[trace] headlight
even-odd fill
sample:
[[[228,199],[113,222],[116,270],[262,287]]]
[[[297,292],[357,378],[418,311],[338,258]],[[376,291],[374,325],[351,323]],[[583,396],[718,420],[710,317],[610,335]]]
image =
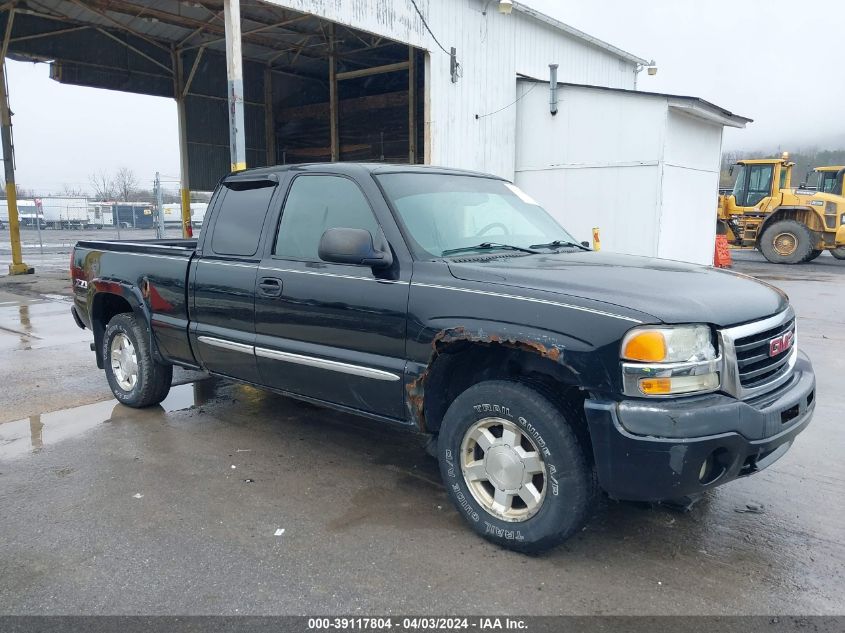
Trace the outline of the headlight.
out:
[[[684,325],[686,326],[646,327],[632,329],[623,339],[621,353],[622,365],[624,394],[634,396],[666,396],[689,395],[716,391],[720,385],[721,359],[714,344],[710,328],[705,325]]]
[[[691,325],[693,326],[635,328],[628,333],[622,341],[622,359],[633,361],[666,363],[711,360],[717,357],[710,328],[705,325]]]

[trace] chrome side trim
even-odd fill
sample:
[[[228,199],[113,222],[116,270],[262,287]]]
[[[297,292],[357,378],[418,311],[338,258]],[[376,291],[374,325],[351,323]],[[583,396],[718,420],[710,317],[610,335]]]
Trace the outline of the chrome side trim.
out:
[[[250,345],[203,335],[197,337],[199,341],[210,346],[228,350],[250,354],[254,354],[255,350],[254,346]]]
[[[797,358],[798,343],[797,326],[797,319],[795,325],[795,340],[787,362],[779,368],[777,375],[769,382],[755,387],[745,388],[741,385],[735,344],[736,340],[775,328],[795,318],[794,310],[791,306],[779,314],[758,321],[718,331],[720,345],[724,359],[724,370],[722,378],[722,390],[740,399],[747,399],[773,390],[788,381],[792,374]]]
[[[407,281],[398,280],[378,279],[370,277],[365,277],[324,272],[277,268],[275,267],[262,267],[261,270],[271,270],[275,272],[280,272],[310,275],[320,276],[363,281],[373,281],[382,283],[397,284],[403,284],[408,285]]]
[[[585,307],[548,300],[496,292],[477,290],[473,289],[430,284],[419,282],[412,282],[413,286],[456,291],[517,300],[572,309],[598,315],[627,321],[639,324],[644,323],[634,318]]]
[[[200,258],[197,263],[214,264],[226,266],[256,269],[258,268],[259,264],[258,262],[251,263],[249,264],[210,259]]]
[[[256,355],[265,358],[339,372],[362,377],[388,381],[397,381],[401,379],[399,375],[389,372],[372,368],[319,358],[264,348],[256,347],[255,351]]]

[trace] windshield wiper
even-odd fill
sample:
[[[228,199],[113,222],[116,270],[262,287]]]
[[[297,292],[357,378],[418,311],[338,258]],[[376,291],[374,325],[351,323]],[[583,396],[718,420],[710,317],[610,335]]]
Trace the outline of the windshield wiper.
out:
[[[575,242],[563,240],[555,240],[548,243],[531,245],[530,248],[534,249],[539,248],[573,247],[575,247],[585,251],[590,251],[593,250],[581,244]]]
[[[526,248],[507,244],[492,242],[485,242],[475,245],[449,249],[442,251],[441,256],[445,256],[458,253],[475,250],[481,250],[500,249],[513,250],[533,254],[539,254],[539,251],[533,250],[533,248]]]

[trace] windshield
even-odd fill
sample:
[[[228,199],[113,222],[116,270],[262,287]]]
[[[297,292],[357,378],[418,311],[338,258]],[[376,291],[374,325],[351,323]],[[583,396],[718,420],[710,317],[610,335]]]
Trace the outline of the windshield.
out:
[[[419,256],[443,256],[455,251],[487,250],[506,249],[510,246],[524,249],[557,241],[574,243],[575,239],[560,226],[547,212],[528,196],[512,184],[491,178],[457,175],[414,173],[397,173],[376,176],[388,198],[396,210]],[[560,248],[556,245],[547,248]]]

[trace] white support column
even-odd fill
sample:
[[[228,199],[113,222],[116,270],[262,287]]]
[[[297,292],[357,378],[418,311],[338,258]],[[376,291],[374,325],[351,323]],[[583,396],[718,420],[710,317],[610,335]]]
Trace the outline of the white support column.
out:
[[[224,10],[227,66],[228,97],[230,132],[230,159],[232,172],[246,169],[244,116],[241,38],[240,7],[239,0],[224,0],[223,6]]]
[[[185,103],[188,87],[185,83],[182,53],[174,48],[173,53],[174,79],[174,94],[177,106],[180,166],[180,194],[182,234],[183,238],[193,238],[192,216],[190,206],[190,183],[187,132],[187,125]],[[204,49],[200,49],[197,53],[197,62],[201,56]],[[197,64],[195,64],[191,72],[196,70]]]

